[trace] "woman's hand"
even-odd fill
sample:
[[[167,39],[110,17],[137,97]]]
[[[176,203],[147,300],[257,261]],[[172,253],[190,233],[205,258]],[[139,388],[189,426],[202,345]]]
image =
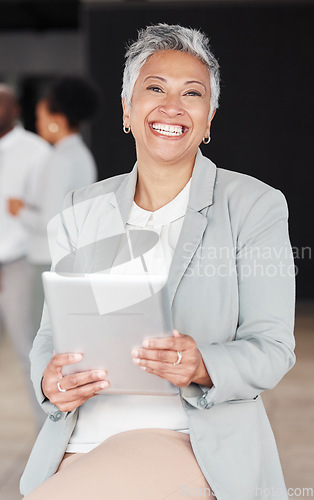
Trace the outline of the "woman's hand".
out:
[[[60,354],[54,355],[45,369],[42,380],[42,392],[49,400],[53,404],[62,412],[71,412],[100,391],[109,387],[109,383],[106,379],[107,372],[103,370],[88,371],[66,376],[61,375],[63,366],[74,364],[82,360],[82,354],[74,353]],[[58,388],[58,381],[60,388],[65,392],[61,392]]]
[[[158,376],[164,378],[178,387],[186,387],[192,382],[210,387],[213,385],[203,361],[200,351],[199,351],[193,338],[187,335],[180,334],[177,330],[173,330],[173,337],[144,340],[143,347],[132,351],[133,362],[147,372]],[[179,358],[178,352],[182,354],[181,363],[175,364]]]
[[[25,207],[25,203],[20,199],[10,198],[8,201],[8,209],[11,215],[16,216],[18,216],[20,211]]]

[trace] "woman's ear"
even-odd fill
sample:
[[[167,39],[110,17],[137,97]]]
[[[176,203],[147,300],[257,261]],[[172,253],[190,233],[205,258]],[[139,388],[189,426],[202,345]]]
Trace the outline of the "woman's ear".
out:
[[[206,130],[205,137],[210,137],[210,135],[211,123],[216,113],[216,109],[215,108],[209,119],[207,125]]]
[[[125,127],[130,127],[130,111],[129,106],[125,100],[123,99],[122,99],[123,117],[123,123]]]

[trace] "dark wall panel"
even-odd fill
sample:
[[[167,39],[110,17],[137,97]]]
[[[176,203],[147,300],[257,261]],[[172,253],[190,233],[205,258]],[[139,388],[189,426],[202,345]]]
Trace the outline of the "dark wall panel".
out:
[[[177,23],[203,29],[210,38],[213,50],[220,62],[222,75],[222,92],[220,106],[213,123],[211,145],[201,148],[218,166],[252,175],[283,191],[287,198],[290,210],[290,232],[298,269],[298,297],[314,297],[312,252],[314,245],[313,210],[314,153],[313,148],[313,115],[314,62],[312,54],[314,43],[314,5],[298,3],[285,5],[260,4],[252,6],[246,4],[232,5],[177,4],[141,5],[92,5],[84,9],[83,15],[86,32],[90,75],[103,87],[106,101],[105,111],[92,126],[92,146],[102,178],[131,170],[135,157],[133,137],[123,135],[120,95],[125,42],[136,37],[136,30],[149,24],[159,22]]]

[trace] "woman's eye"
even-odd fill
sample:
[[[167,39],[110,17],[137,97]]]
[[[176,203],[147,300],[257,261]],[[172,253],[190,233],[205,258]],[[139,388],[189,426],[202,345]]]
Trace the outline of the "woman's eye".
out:
[[[148,90],[152,90],[154,92],[162,92],[162,89],[160,87],[156,86],[151,86],[146,89]]]
[[[193,90],[186,92],[186,94],[184,95],[197,96],[201,97],[202,95],[201,93],[197,91],[191,91]]]

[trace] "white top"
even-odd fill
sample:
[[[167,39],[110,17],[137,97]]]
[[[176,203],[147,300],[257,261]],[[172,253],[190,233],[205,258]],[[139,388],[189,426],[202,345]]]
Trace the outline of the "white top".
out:
[[[78,134],[73,134],[60,141],[53,147],[51,155],[45,165],[37,185],[37,208],[27,206],[22,212],[20,216],[26,228],[31,231],[32,236],[29,248],[28,257],[29,261],[35,264],[50,264],[51,260],[48,243],[47,232],[47,225],[50,220],[61,211],[64,199],[68,192],[79,189],[96,181],[97,173],[96,165],[93,156]]]
[[[16,260],[26,255],[28,248],[29,236],[28,232],[22,223],[19,217],[11,215],[8,210],[8,198],[14,198],[25,200],[30,206],[36,205],[36,189],[37,181],[44,163],[46,162],[51,148],[48,143],[38,136],[19,127],[16,127],[0,139],[0,262],[4,263]]]
[[[161,428],[188,432],[188,417],[182,406],[180,396],[116,395],[99,394],[85,402],[79,409],[79,415],[76,426],[68,445],[66,452],[81,453],[89,452],[110,436],[124,431],[145,428]],[[169,203],[155,212],[150,212],[142,209],[133,202],[127,223],[126,230],[135,230],[139,228],[153,230],[159,234],[159,240],[155,247],[144,255],[145,264],[149,274],[168,274],[174,252],[181,230],[188,202],[191,182],[190,180],[183,190]],[[113,268],[110,273],[144,274],[145,270],[140,257],[127,263]]]

